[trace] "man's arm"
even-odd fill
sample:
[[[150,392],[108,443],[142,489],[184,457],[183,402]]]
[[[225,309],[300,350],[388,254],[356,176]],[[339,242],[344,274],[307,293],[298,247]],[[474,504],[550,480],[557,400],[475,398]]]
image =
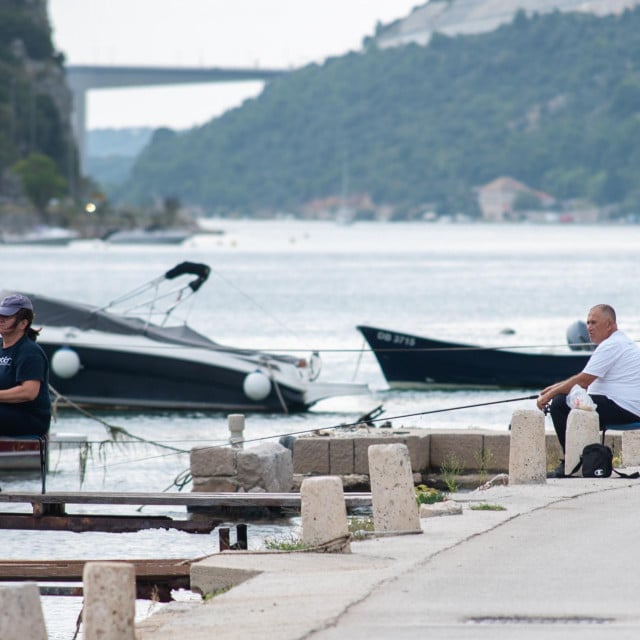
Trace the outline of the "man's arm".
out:
[[[41,382],[38,380],[27,380],[17,384],[16,386],[4,390],[0,390],[0,402],[5,403],[20,403],[34,400],[37,397],[40,390]]]
[[[572,377],[549,386],[542,390],[536,402],[538,408],[542,410],[557,394],[568,394],[574,385],[578,385],[586,389],[589,385],[597,379],[598,377],[584,372],[580,372]]]

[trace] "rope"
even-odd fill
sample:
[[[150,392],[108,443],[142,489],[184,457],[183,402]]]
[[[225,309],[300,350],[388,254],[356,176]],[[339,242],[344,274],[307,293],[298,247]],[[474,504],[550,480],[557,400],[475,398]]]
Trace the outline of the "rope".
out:
[[[367,416],[365,423],[361,417],[355,422],[338,424],[323,428],[314,428],[242,440],[242,444],[274,439],[320,432],[335,429],[355,428],[362,424],[371,425],[376,422],[396,420],[406,418],[479,407],[537,399],[538,394],[528,396],[443,408],[379,418]],[[115,441],[125,435],[132,438],[133,443],[143,443],[148,444],[169,450],[171,452],[157,456],[150,456],[137,460],[138,462],[178,454],[189,454],[189,450],[181,449],[133,435],[124,428],[112,425],[92,414],[62,395],[50,385],[50,389],[56,397],[55,404],[62,399],[75,409],[87,417],[96,420],[107,428]],[[167,491],[174,486],[181,490],[191,481],[190,468],[179,473],[174,480],[164,491]],[[230,442],[226,441],[223,443],[206,447],[210,449],[232,446]],[[104,468],[118,466],[122,464],[130,464],[131,460],[125,462],[108,465],[103,464]],[[127,444],[126,441],[119,440],[117,444]],[[99,444],[105,444],[104,440]]]
[[[352,377],[352,381],[355,381],[359,372],[359,370],[363,355],[366,349],[365,350],[366,344],[366,342],[363,338],[363,342],[362,346],[358,352],[358,357],[356,362],[356,366]]]
[[[177,453],[189,453],[189,451],[170,446],[157,441],[150,440],[133,434],[124,428],[114,425],[112,425],[91,413],[61,394],[51,385],[49,385],[49,390],[55,397],[53,404],[55,414],[57,414],[58,403],[62,400],[84,416],[94,420],[105,426],[110,436],[114,442],[123,443],[120,439],[124,436],[128,437],[137,443],[150,444],[162,448],[168,449]],[[99,444],[105,444],[104,440]]]
[[[285,415],[289,415],[289,410],[283,397],[270,361],[267,361],[266,364],[269,372],[269,376],[274,386],[277,396],[282,408]]]

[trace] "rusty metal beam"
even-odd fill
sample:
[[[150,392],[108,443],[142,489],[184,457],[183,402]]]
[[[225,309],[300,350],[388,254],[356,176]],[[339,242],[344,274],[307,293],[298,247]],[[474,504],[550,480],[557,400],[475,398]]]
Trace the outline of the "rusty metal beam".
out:
[[[136,576],[136,597],[140,599],[150,599],[165,602],[171,601],[171,590],[190,589],[190,561],[183,559],[133,560],[120,560],[134,565]],[[31,581],[40,583],[57,582],[81,583],[84,566],[90,560],[44,560],[40,561],[18,560],[0,561],[0,582],[15,582]],[[39,585],[40,592],[44,595],[82,596],[82,586],[78,585]]]
[[[87,514],[79,515],[68,514],[58,515],[44,515],[40,516],[29,514],[7,513],[0,513],[0,529],[49,530],[81,532],[88,531],[115,532],[113,533],[130,532],[153,528],[174,529],[192,533],[209,533],[222,522],[218,519],[199,517],[186,520],[177,520],[164,516],[91,515]]]

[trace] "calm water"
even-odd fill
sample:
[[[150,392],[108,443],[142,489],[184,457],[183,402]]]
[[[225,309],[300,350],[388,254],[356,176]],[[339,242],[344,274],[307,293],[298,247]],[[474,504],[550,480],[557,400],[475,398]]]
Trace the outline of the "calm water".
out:
[[[389,392],[373,356],[365,351],[356,324],[369,324],[436,337],[497,346],[564,345],[566,326],[583,317],[591,305],[605,301],[617,308],[621,329],[640,339],[640,304],[634,283],[640,227],[406,224],[358,224],[344,227],[329,223],[215,221],[214,227],[224,229],[225,235],[199,236],[180,247],[112,247],[93,242],[77,243],[67,248],[0,248],[1,289],[25,291],[102,304],[160,274],[184,259],[210,264],[213,273],[188,310],[190,325],[220,342],[232,345],[306,354],[319,349],[325,362],[320,380],[368,382],[372,395],[325,400],[304,416],[247,415],[246,438],[255,438],[347,423],[381,403],[395,427],[506,429],[514,408],[532,408],[532,401],[460,410],[401,419],[395,416],[529,395],[531,390],[500,392]],[[226,415],[211,413],[100,414],[98,415],[103,422],[122,427],[139,436],[183,449],[185,453],[170,452],[150,445],[132,444],[103,448],[94,445],[82,478],[77,448],[52,453],[49,490],[157,491],[166,489],[188,466],[188,448],[227,439]],[[16,532],[0,530],[0,541],[6,558],[65,558],[194,557],[217,551],[217,536],[155,531],[127,534]],[[79,606],[77,599],[45,598],[45,613],[51,639],[72,638]],[[65,410],[51,427],[54,432],[86,435],[95,444],[107,438],[106,426],[95,419]],[[37,476],[1,475],[2,490],[37,490]],[[250,546],[259,547],[264,536],[288,530],[295,522],[249,529]],[[141,604],[141,616],[147,612],[149,604]],[[501,334],[506,327],[516,332],[512,335]]]

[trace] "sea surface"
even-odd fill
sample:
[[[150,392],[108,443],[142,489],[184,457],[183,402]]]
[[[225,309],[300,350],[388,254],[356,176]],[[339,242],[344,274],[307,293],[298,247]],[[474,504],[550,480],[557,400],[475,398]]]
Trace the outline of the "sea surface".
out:
[[[640,226],[510,225],[414,223],[360,223],[341,225],[329,222],[208,220],[207,225],[223,234],[198,235],[179,246],[112,246],[96,241],[80,241],[61,248],[0,246],[0,289],[33,293],[103,305],[185,260],[207,263],[212,275],[188,306],[188,323],[222,344],[305,355],[318,350],[324,362],[320,380],[367,382],[371,394],[324,400],[307,413],[294,415],[246,415],[245,437],[250,440],[348,423],[381,404],[393,427],[506,430],[515,408],[534,408],[532,400],[468,407],[524,397],[537,390],[479,391],[390,391],[375,361],[355,327],[362,324],[481,345],[527,347],[536,350],[565,350],[567,326],[584,317],[592,305],[606,301],[617,309],[620,327],[635,339],[640,338],[640,300],[636,286]],[[51,452],[50,491],[175,491],[189,465],[189,448],[228,440],[227,415],[212,412],[82,413],[60,410],[51,430],[56,433],[87,436],[89,451],[73,447]],[[126,534],[9,531],[0,529],[3,557],[17,559],[198,557],[217,551],[217,531],[207,535],[155,530]],[[71,640],[81,604],[78,598],[46,597],[43,602],[50,639]],[[249,547],[261,548],[266,537],[288,536],[297,529],[297,519],[249,526]],[[38,474],[0,472],[2,491],[38,490]],[[120,426],[135,435],[182,451],[141,443],[106,444],[109,426]],[[140,602],[139,617],[160,605]]]

